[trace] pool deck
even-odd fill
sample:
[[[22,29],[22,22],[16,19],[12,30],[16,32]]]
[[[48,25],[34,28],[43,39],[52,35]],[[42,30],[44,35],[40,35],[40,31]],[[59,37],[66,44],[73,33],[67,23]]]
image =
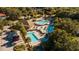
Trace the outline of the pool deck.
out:
[[[39,42],[30,42],[30,46],[39,46],[41,42],[42,41],[37,41]]]
[[[44,37],[44,34],[41,34],[41,33],[37,31],[33,31],[35,35],[35,37],[36,35],[39,40],[41,38]]]

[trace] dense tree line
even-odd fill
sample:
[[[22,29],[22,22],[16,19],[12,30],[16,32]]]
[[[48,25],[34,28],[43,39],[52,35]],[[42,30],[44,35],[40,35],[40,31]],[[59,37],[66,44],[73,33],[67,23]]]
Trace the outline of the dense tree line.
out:
[[[79,8],[67,8],[69,7],[63,8],[64,7],[60,8],[58,7],[52,8],[54,7],[49,8],[43,7],[29,7],[31,8],[27,7],[2,7],[1,9],[0,7],[0,12],[4,13],[9,16],[9,19],[15,19],[15,20],[20,16],[26,16],[37,17],[35,16],[39,14],[42,15],[44,14],[49,15],[53,15],[54,14],[59,17],[68,17],[75,18],[79,19],[77,16],[79,15],[79,11],[78,13],[79,9]]]
[[[49,50],[49,51],[53,50],[60,51],[74,51],[72,50],[76,51],[79,50],[79,22],[77,20],[73,20],[70,18],[59,18],[57,17],[54,21],[54,23],[55,29],[53,33],[49,33],[49,40],[47,42],[43,42],[42,44],[45,50]]]

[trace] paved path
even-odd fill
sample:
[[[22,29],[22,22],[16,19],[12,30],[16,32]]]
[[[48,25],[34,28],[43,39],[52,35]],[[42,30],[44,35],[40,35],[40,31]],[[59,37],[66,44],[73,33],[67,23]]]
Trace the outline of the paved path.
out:
[[[24,44],[23,38],[22,37],[20,33],[20,31],[16,31],[16,32],[19,37],[19,41],[17,41],[17,44],[23,43]]]

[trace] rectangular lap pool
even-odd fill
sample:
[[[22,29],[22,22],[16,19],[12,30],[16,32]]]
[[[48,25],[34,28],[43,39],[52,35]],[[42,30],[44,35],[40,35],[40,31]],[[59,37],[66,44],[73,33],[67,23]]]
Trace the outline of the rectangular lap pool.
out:
[[[37,42],[38,40],[38,39],[34,34],[33,32],[27,32],[27,36],[31,39],[31,42]]]

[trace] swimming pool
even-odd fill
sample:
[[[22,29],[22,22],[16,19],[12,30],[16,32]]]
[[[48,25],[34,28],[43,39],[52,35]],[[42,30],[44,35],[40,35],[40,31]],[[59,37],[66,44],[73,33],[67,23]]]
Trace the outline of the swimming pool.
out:
[[[38,39],[34,34],[33,32],[27,32],[27,36],[30,37],[32,43],[33,42],[37,42],[38,40]]]
[[[12,32],[14,31],[6,33],[8,35],[5,37],[5,41],[6,39],[7,43],[4,43],[4,47],[5,45],[8,49],[8,47],[12,47],[13,46],[13,42],[15,42],[13,38],[13,37],[17,35],[16,32]]]
[[[47,32],[50,33],[54,31],[54,25],[49,25],[47,29]]]
[[[36,21],[35,24],[42,25],[48,24],[50,22],[47,20],[39,20],[41,21]]]
[[[32,43],[33,42],[37,42],[38,40],[38,39],[33,32],[29,31],[31,32],[27,32],[27,36],[30,37]],[[50,33],[54,31],[54,25],[49,24],[47,30],[46,29],[48,35],[49,32]],[[43,25],[49,23],[49,20],[42,20],[35,22],[40,25]],[[48,40],[48,36],[45,37],[41,39],[44,39],[41,41],[47,41]]]
[[[6,40],[11,41],[16,34],[16,32],[8,32],[7,35]]]
[[[46,36],[42,38],[42,42],[44,42],[48,41],[49,35],[48,33],[50,33],[54,31],[54,26],[53,25],[49,25],[47,29],[47,35]]]

